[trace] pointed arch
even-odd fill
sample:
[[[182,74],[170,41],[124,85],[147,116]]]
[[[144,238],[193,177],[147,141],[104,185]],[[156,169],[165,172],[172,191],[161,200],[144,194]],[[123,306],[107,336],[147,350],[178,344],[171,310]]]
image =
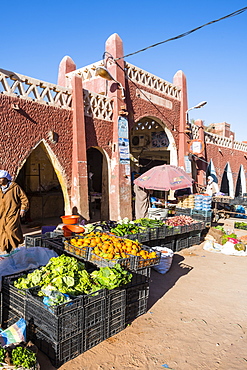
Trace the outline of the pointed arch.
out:
[[[218,179],[215,168],[214,164],[212,159],[211,158],[207,168],[206,173],[206,177],[211,176],[212,176],[217,183],[218,183]]]
[[[229,162],[227,162],[227,163],[224,170],[221,183],[220,191],[227,195],[231,197],[234,197],[234,188],[232,171]]]
[[[47,156],[53,168],[58,180],[61,187],[62,192],[64,201],[64,210],[65,214],[69,214],[71,213],[71,209],[69,196],[68,191],[68,185],[66,180],[66,176],[64,172],[64,170],[55,154],[54,153],[45,139],[43,139],[37,143],[30,151],[29,153],[26,157],[20,164],[20,165],[17,170],[17,177],[21,175],[21,171],[26,163],[31,154],[40,146],[44,149]]]
[[[243,196],[244,193],[246,193],[246,179],[243,165],[241,163],[239,170],[236,184],[235,193],[235,197],[242,196]]]
[[[101,194],[100,199],[98,199],[98,203],[100,203],[100,215],[99,219],[105,220],[109,219],[109,185],[110,181],[109,174],[110,173],[109,168],[109,157],[107,153],[103,148],[97,146],[93,146],[87,149],[87,166],[88,170],[89,190],[89,194],[95,192]],[[96,201],[95,196],[90,196],[90,205],[89,203],[90,211],[90,217],[95,219],[95,214],[93,214],[93,210],[92,199],[94,199],[94,203]],[[93,176],[89,176],[89,172],[92,172]]]

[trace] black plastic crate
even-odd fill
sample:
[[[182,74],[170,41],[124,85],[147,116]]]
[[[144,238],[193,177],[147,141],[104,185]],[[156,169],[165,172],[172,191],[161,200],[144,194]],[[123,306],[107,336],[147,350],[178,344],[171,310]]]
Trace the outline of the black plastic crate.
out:
[[[175,245],[176,237],[174,236],[166,236],[166,237],[162,239],[158,239],[155,241],[151,241],[147,244],[151,247],[165,247],[170,249],[174,251],[175,251]]]
[[[157,239],[161,239],[165,238],[168,234],[167,233],[167,226],[163,225],[165,226],[161,226],[156,229],[158,229],[157,232]]]
[[[105,259],[93,253],[93,249],[90,248],[90,252],[88,257],[90,262],[94,264],[99,267],[114,267],[115,264],[119,263],[121,266],[126,268],[127,269],[131,269],[133,264],[133,260],[134,256],[128,255],[128,257],[126,258],[118,259],[114,260],[114,259],[111,260]]]
[[[37,234],[35,235],[25,235],[24,239],[25,245],[26,248],[33,247],[41,247],[44,236],[43,234]]]
[[[189,246],[191,246],[199,244],[201,239],[201,232],[195,231],[190,233],[189,242]]]
[[[131,270],[135,271],[146,267],[150,267],[156,265],[160,263],[161,253],[152,249],[152,248],[148,246],[142,245],[142,249],[147,251],[150,252],[154,252],[156,253],[156,257],[145,259],[144,259],[140,256],[133,256],[131,268]]]
[[[84,352],[83,346],[84,338],[85,333],[83,332],[77,334],[69,338],[64,340],[60,340],[56,342],[51,340],[41,329],[37,328],[33,328],[30,332],[29,330],[28,340],[31,340],[38,348],[41,351],[46,355],[47,355],[54,367],[58,367],[70,360],[76,357]]]
[[[204,223],[205,222],[200,221],[195,223],[194,224],[194,229],[195,231],[198,230],[196,231],[203,230],[205,226]]]
[[[2,299],[4,304],[7,309],[12,309],[17,310],[20,314],[24,315],[26,311],[27,300],[26,295],[27,297],[27,290],[20,290],[13,286],[14,281],[23,276],[26,276],[28,273],[34,271],[32,270],[28,271],[23,271],[23,272],[7,276],[2,277]]]
[[[137,301],[130,303],[126,305],[126,324],[130,324],[132,322],[138,317],[141,315],[146,313],[147,311],[147,305],[148,299],[146,298],[144,298]]]
[[[175,211],[176,213],[176,215],[186,215],[190,216],[191,214],[191,208],[184,208],[176,207]]]
[[[143,283],[145,284],[140,284],[137,286],[130,287],[126,289],[126,305],[132,303],[141,299],[147,299],[149,295],[149,283]]]
[[[190,233],[185,233],[187,234],[182,234],[182,236],[181,237],[177,237],[176,239],[175,246],[175,251],[177,252],[181,250],[189,247],[189,241]]]
[[[84,352],[90,349],[100,343],[105,339],[105,321],[102,321],[90,327],[85,329],[83,333],[83,352]]]
[[[72,336],[82,331],[84,326],[84,319],[83,296],[76,298],[70,302],[61,305],[55,306],[46,306],[42,301],[42,297],[28,295],[30,296],[27,299],[27,307],[25,317],[26,321],[27,321],[40,329],[44,332],[47,337],[56,342],[63,340]]]
[[[24,316],[21,312],[3,304],[1,308],[1,322],[0,322],[2,330],[3,329],[5,329],[14,324],[21,318],[24,318]]]
[[[110,337],[116,334],[125,328],[125,321],[126,299],[126,289],[116,288],[118,289],[109,290],[107,293],[107,307],[105,327],[105,339]]]
[[[104,322],[106,313],[106,297],[107,291],[105,290],[100,290],[100,291],[86,295],[84,298],[84,329],[87,329],[96,325],[102,322]]]
[[[126,285],[125,286],[126,288],[142,284],[149,282],[151,274],[151,267],[145,267],[147,268],[140,269],[136,271],[130,271],[132,275],[132,278],[130,282]]]
[[[158,237],[158,227],[152,227],[154,228],[149,228],[149,240],[156,240]]]

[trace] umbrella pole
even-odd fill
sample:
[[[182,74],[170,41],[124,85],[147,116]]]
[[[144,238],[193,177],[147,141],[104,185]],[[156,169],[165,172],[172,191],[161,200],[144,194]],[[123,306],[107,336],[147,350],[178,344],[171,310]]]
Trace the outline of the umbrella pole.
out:
[[[167,208],[168,196],[168,191],[165,191],[165,208]]]

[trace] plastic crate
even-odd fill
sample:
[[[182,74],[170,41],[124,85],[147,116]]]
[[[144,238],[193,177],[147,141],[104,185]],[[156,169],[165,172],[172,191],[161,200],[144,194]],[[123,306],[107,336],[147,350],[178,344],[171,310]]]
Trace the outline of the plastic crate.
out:
[[[203,230],[205,227],[205,223],[201,221],[199,222],[194,223],[194,230],[196,231]]]
[[[212,214],[212,210],[206,210],[208,211],[200,210],[192,209],[191,216],[192,218],[196,220],[200,220],[205,221],[203,220],[210,218],[211,220]]]
[[[76,357],[84,352],[83,343],[85,334],[86,333],[82,332],[64,340],[60,340],[57,342],[51,340],[41,329],[37,328],[33,328],[28,335],[28,340],[31,340],[38,348],[41,351],[49,358],[51,362],[56,368]]]
[[[90,247],[83,247],[81,248],[73,245],[67,240],[65,240],[64,243],[64,249],[72,255],[86,260],[88,259],[89,251],[90,251]]]
[[[42,242],[44,235],[42,234],[38,234],[36,235],[25,235],[24,240],[25,246],[26,248],[33,247],[40,247],[42,246]]]
[[[26,311],[27,301],[27,290],[20,290],[13,286],[14,281],[23,276],[26,276],[28,273],[33,271],[34,270],[30,270],[28,271],[24,271],[20,273],[2,277],[2,300],[6,310],[12,309],[17,310],[20,314],[24,316]]]
[[[164,225],[157,228],[157,239],[161,239],[166,237],[165,236],[167,235],[167,226]]]
[[[122,266],[128,269],[131,269],[133,264],[132,259],[133,261],[133,256],[130,256],[126,258],[119,259],[113,260],[115,259],[109,260],[105,259],[93,253],[93,248],[88,255],[88,260],[99,267],[114,267],[114,265],[118,263]]]
[[[133,321],[139,316],[146,313],[147,311],[147,306],[149,294],[149,284],[142,284],[135,287],[129,288],[126,291],[126,316],[125,320],[127,325]]]
[[[184,208],[176,207],[175,211],[176,213],[176,215],[186,215],[190,216],[191,214],[191,208]]]
[[[193,233],[192,231],[189,237],[189,246],[191,246],[199,244],[201,239],[201,233],[197,231],[194,231]]]
[[[140,269],[136,271],[131,271],[132,277],[131,281],[125,286],[126,288],[142,284],[149,282],[151,274],[151,267],[145,267],[147,268]]]
[[[161,253],[152,249],[152,248],[148,246],[142,245],[142,249],[147,251],[150,252],[154,252],[156,253],[156,257],[147,259],[144,259],[140,256],[133,256],[132,260],[132,264],[130,269],[135,271],[146,267],[150,267],[156,265],[160,263]]]
[[[105,289],[97,292],[97,294],[95,293],[89,294],[85,296],[84,297],[84,323],[83,328],[86,329],[93,327],[99,323],[104,322],[106,313],[106,296],[107,292]]]
[[[173,227],[166,225],[166,236],[170,236],[174,235]]]
[[[105,322],[102,321],[89,328],[85,329],[83,333],[83,352],[84,352],[90,349],[100,343],[105,339]]]
[[[154,228],[149,228],[149,240],[156,240],[158,237],[158,227],[152,227]]]
[[[107,293],[106,305],[107,307],[105,329],[105,339],[106,339],[116,334],[125,328],[125,322],[126,300],[126,289],[116,288],[118,289],[109,290]]]
[[[126,304],[129,304],[133,302],[137,301],[141,299],[147,299],[149,295],[149,283],[145,283],[143,284],[139,284],[138,286],[130,287],[126,289]]]
[[[185,248],[188,248],[189,246],[189,239],[190,235],[189,233],[185,233],[187,234],[183,234],[181,237],[177,237],[175,244],[175,251],[177,252]]]

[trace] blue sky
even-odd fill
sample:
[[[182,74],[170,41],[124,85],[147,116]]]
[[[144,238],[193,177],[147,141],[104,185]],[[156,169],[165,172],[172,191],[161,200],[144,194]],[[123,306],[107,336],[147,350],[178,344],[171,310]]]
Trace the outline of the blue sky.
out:
[[[106,1],[102,0],[86,1],[73,0],[13,1],[1,0],[1,45],[0,68],[9,70],[56,84],[59,63],[65,55],[69,55],[79,68],[102,59],[105,42],[112,33],[118,33],[124,44],[124,53],[127,54],[185,32],[247,6],[247,1],[209,0],[205,2],[193,0],[183,1],[150,1],[144,0]],[[247,11],[241,14],[208,26],[181,39],[172,41],[127,58],[127,61],[172,83],[174,74],[180,69],[186,74],[189,97],[189,108],[204,100],[209,103],[202,108],[190,112],[190,119],[203,119],[206,125],[217,122],[227,122],[231,124],[231,129],[235,131],[237,141],[247,140],[247,101],[246,97],[247,75]]]

